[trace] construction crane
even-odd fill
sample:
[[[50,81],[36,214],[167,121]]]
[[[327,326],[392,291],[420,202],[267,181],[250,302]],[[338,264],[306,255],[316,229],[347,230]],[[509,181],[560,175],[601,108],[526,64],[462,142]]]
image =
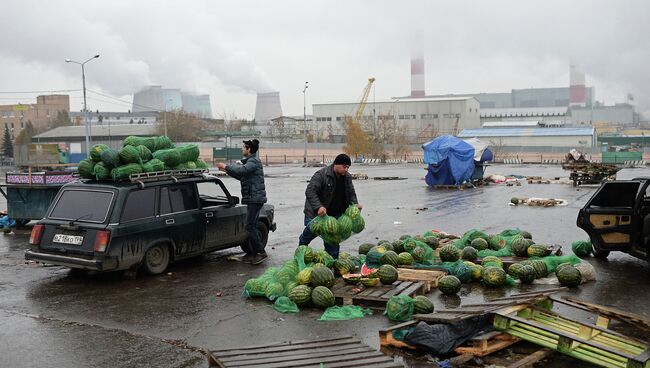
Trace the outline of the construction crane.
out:
[[[372,77],[368,79],[368,82],[366,86],[363,91],[362,96],[354,116],[353,124],[355,122],[359,123],[364,111],[371,88],[373,83],[374,83],[375,79],[376,78]]]

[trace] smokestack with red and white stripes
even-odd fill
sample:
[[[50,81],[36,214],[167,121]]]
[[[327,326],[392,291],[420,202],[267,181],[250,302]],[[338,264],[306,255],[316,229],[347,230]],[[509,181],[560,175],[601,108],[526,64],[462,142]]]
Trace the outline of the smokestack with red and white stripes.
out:
[[[411,61],[411,98],[420,98],[425,97],[425,85],[424,62],[424,58],[422,52],[417,52],[413,54]]]
[[[587,98],[586,93],[585,76],[583,72],[579,70],[577,66],[571,63],[570,68],[570,87],[569,106],[578,106],[585,107]]]

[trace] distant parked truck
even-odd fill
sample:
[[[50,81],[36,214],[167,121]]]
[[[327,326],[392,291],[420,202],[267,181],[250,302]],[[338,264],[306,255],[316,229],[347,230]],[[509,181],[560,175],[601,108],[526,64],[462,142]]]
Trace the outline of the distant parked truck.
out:
[[[59,190],[63,185],[76,179],[73,171],[65,170],[67,162],[67,153],[57,144],[30,144],[28,145],[16,145],[14,155],[14,163],[18,170],[6,173],[4,185],[0,185],[0,193],[6,198],[8,215],[16,221],[16,227],[25,226],[30,220],[37,220],[44,217],[49,206]]]

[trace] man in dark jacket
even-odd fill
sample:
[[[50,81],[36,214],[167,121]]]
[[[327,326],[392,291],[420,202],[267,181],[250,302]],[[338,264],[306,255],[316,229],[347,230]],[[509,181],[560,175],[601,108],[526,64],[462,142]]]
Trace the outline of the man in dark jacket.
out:
[[[307,245],[316,237],[310,230],[308,224],[315,216],[323,216],[328,215],[337,218],[343,214],[349,205],[356,204],[359,209],[363,207],[358,203],[355,190],[352,182],[352,178],[348,171],[351,164],[351,160],[349,156],[345,154],[339,154],[335,159],[332,165],[323,168],[318,171],[312,176],[305,192],[306,198],[304,210],[305,218],[304,220],[305,228],[299,238],[299,245]],[[339,252],[339,248],[338,244],[332,244],[324,243],[326,251],[334,258],[338,258]]]
[[[260,211],[263,205],[267,201],[265,189],[263,166],[257,155],[259,147],[259,141],[256,139],[243,141],[242,151],[243,157],[240,164],[228,165],[221,163],[216,164],[218,169],[225,172],[230,176],[240,181],[242,197],[242,203],[247,205],[247,215],[245,228],[249,241],[249,247],[242,259],[243,263],[259,264],[263,262],[267,257],[257,226]]]

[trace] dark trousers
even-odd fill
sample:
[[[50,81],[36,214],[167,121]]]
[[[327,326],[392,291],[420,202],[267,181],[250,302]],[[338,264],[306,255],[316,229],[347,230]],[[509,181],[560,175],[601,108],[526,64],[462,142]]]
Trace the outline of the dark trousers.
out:
[[[257,224],[259,219],[259,215],[263,204],[255,203],[247,203],[247,213],[245,226],[245,230],[247,234],[248,238],[248,250],[245,252],[251,254],[263,253],[265,245],[262,242],[260,233],[257,228]]]
[[[299,245],[308,245],[311,241],[317,237],[317,236],[313,234],[309,228],[308,224],[312,219],[305,216],[304,223],[305,227],[302,233],[299,238]],[[324,247],[326,252],[331,255],[334,259],[338,259],[339,253],[339,246],[330,244],[324,242]]]

